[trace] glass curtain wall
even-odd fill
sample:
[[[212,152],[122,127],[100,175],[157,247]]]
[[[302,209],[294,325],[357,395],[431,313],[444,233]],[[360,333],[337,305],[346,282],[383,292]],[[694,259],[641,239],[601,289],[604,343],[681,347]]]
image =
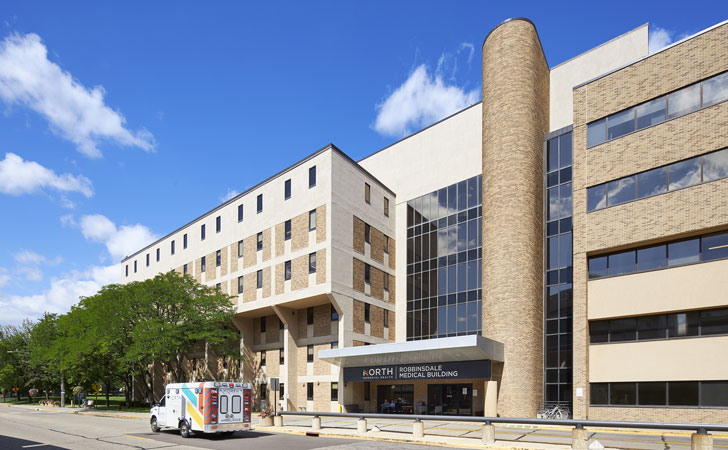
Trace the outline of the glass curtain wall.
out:
[[[572,131],[549,139],[546,143],[545,186],[545,247],[544,342],[544,378],[545,382],[544,399],[546,404],[559,403],[570,407],[572,403],[572,222]]]
[[[482,264],[481,260],[482,228],[481,215],[482,179],[479,175],[409,201],[407,208],[407,340],[418,340],[480,333],[482,326]]]

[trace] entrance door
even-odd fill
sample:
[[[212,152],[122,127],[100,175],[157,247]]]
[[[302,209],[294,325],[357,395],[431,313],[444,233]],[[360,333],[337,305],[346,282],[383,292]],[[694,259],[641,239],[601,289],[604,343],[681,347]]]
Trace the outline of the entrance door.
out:
[[[441,384],[437,385],[428,385],[428,413],[436,415],[472,415],[472,384]]]
[[[400,384],[398,385],[381,385],[377,386],[377,396],[378,412],[383,413],[410,414],[414,413],[414,384]]]

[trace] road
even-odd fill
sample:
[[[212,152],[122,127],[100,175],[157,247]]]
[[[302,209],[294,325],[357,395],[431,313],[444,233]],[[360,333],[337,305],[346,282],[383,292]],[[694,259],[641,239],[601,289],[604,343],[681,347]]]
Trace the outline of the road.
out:
[[[45,450],[56,449],[92,450],[159,449],[185,450],[190,449],[240,449],[311,450],[323,448],[330,450],[379,450],[396,448],[400,450],[441,450],[441,447],[430,447],[348,439],[338,439],[258,432],[238,432],[231,438],[222,439],[218,437],[202,436],[194,436],[188,439],[182,439],[177,432],[168,431],[159,433],[151,433],[147,421],[73,414],[51,411],[40,411],[17,407],[0,408],[0,449],[6,450],[35,449]]]

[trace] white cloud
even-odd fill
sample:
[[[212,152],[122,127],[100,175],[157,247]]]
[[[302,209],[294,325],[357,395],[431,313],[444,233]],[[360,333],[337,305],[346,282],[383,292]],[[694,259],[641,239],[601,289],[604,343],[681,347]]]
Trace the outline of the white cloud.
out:
[[[120,282],[120,267],[116,264],[108,266],[93,266],[82,272],[74,271],[61,278],[54,278],[51,282],[50,287],[40,294],[27,296],[7,294],[0,291],[0,308],[3,312],[0,323],[5,324],[19,324],[24,319],[38,319],[44,312],[59,313],[65,313],[82,297],[93,295],[102,287],[107,284]]]
[[[81,230],[85,238],[93,241],[104,243],[109,253],[114,261],[119,261],[124,257],[131,254],[158,239],[158,236],[152,232],[145,226],[140,224],[117,226],[105,216],[99,214],[82,216],[80,222]]]
[[[2,287],[7,284],[7,283],[10,279],[10,277],[7,273],[7,269],[3,268],[5,267],[0,267],[0,287]]]
[[[381,134],[397,137],[401,137],[410,133],[412,128],[419,129],[425,127],[433,123],[477,102],[481,96],[478,89],[467,92],[462,88],[455,85],[449,85],[444,82],[438,70],[433,76],[429,74],[426,65],[421,65],[412,72],[407,80],[399,87],[383,102],[377,106],[378,112],[373,128]],[[440,70],[447,59],[443,55],[438,62]],[[456,65],[453,69],[453,75],[456,69]]]
[[[25,266],[17,269],[17,273],[25,276],[26,280],[31,281],[37,282],[43,280],[43,273],[39,267],[35,266]]]
[[[60,221],[63,226],[69,227],[73,227],[77,226],[77,223],[73,214],[69,214],[61,217],[60,216]]]
[[[219,197],[219,201],[222,203],[226,202],[231,199],[237,196],[240,192],[236,190],[232,189],[228,189],[228,192],[223,196]]]
[[[94,195],[91,181],[82,175],[76,176],[67,173],[58,175],[53,171],[33,161],[27,161],[13,153],[7,153],[4,159],[0,161],[0,192],[11,195],[19,195],[32,193],[42,189],[53,189],[63,192],[78,192],[88,198]]]
[[[467,49],[469,51],[468,55],[467,62],[469,65],[471,63],[474,55],[475,48],[473,44],[468,42],[465,42],[461,43],[460,48],[458,51],[458,53],[463,50]]]
[[[13,255],[15,261],[21,264],[33,264],[37,265],[43,263],[47,261],[46,257],[30,250],[23,250],[18,252]]]
[[[649,55],[689,36],[691,34],[686,32],[678,33],[658,26],[650,27],[648,49]]]
[[[19,104],[28,107],[45,118],[54,132],[74,143],[80,152],[90,157],[102,157],[98,144],[105,139],[124,146],[136,147],[152,152],[157,144],[151,133],[144,129],[133,132],[125,127],[126,120],[121,113],[110,108],[104,102],[105,89],[101,86],[87,88],[56,64],[48,59],[47,50],[39,35],[33,33],[24,35],[14,34],[5,38],[0,44],[0,97],[9,105]]]

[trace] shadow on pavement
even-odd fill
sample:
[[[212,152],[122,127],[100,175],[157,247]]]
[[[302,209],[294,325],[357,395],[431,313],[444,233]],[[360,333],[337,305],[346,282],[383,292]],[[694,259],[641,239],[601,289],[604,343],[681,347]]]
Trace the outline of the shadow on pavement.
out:
[[[54,446],[50,444],[44,444],[36,441],[32,441],[23,439],[15,438],[4,436],[0,436],[0,449],[7,450],[12,450],[28,448],[30,446],[34,449],[62,449],[62,447]]]
[[[241,431],[230,435],[226,435],[221,433],[199,433],[201,432],[194,433],[187,439],[223,440],[228,440],[247,439],[265,437],[274,435],[271,433],[267,433],[255,431]],[[144,433],[134,433],[130,435],[154,439],[155,437],[166,436],[175,436],[180,437],[179,430],[162,430],[157,433],[150,432]],[[5,449],[1,445],[0,449]]]

